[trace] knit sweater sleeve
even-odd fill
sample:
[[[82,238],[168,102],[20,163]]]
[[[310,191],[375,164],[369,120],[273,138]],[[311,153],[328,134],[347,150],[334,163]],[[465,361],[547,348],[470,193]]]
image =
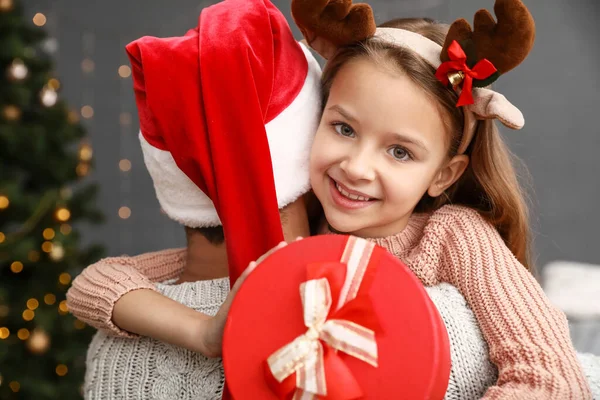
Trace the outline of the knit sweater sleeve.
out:
[[[448,282],[460,290],[474,313],[490,349],[490,359],[498,368],[499,375],[496,384],[488,389],[484,396],[485,400],[508,399],[591,399],[591,393],[571,341],[565,315],[551,304],[532,275],[514,256],[497,231],[475,211],[457,206],[447,206],[433,214],[427,227],[433,227],[426,233],[435,236],[434,242],[440,243],[439,261],[436,274],[440,281]]]
[[[120,329],[112,321],[112,316],[115,303],[124,295],[134,290],[143,289],[156,290],[154,283],[163,281],[177,277],[182,271],[185,265],[186,249],[171,249],[157,252],[148,253],[133,257],[112,257],[103,259],[85,268],[81,274],[76,277],[67,293],[67,305],[71,313],[84,322],[100,330],[104,330],[111,334],[124,337],[134,337],[138,336]]]

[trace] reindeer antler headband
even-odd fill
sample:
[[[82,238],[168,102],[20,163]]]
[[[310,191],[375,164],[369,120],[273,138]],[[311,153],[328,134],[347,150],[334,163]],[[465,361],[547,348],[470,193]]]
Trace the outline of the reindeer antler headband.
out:
[[[494,82],[498,77],[514,68],[524,60],[533,46],[535,35],[535,25],[531,15],[521,0],[496,0],[494,8],[498,23],[487,10],[479,10],[474,16],[474,31],[465,19],[460,19],[452,23],[443,47],[418,33],[396,28],[376,28],[371,8],[366,4],[352,4],[352,0],[292,0],[292,15],[310,45],[316,40],[324,40],[337,47],[374,37],[387,43],[409,49],[419,55],[436,69],[436,77],[459,94],[458,106],[463,106],[465,118],[464,130],[458,154],[465,153],[474,135],[477,120],[497,119],[510,129],[521,129],[525,121],[520,110],[513,105],[500,93],[484,88]]]

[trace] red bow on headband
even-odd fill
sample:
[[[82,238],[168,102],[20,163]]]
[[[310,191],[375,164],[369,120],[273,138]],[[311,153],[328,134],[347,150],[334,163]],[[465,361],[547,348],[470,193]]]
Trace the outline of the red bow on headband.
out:
[[[472,92],[473,79],[482,80],[487,78],[498,71],[489,60],[485,59],[480,60],[472,69],[467,66],[467,56],[457,41],[453,41],[448,49],[448,54],[451,60],[442,63],[436,71],[435,75],[444,85],[448,85],[449,81],[448,74],[452,72],[462,72],[463,76],[463,81],[462,90],[457,103],[457,107],[472,104],[474,103]]]

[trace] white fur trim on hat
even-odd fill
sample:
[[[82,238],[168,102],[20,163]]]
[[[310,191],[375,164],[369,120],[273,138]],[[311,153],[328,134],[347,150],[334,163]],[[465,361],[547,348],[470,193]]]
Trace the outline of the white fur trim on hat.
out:
[[[308,72],[303,86],[300,92],[293,102],[275,118],[267,124],[266,128],[273,168],[274,177],[279,209],[291,203],[310,190],[309,171],[310,150],[320,121],[321,107],[321,90],[320,85],[321,69],[317,61],[303,44],[300,44],[308,61]]]
[[[153,181],[156,195],[162,208],[170,218],[184,225],[192,228],[217,226],[221,225],[213,203],[177,166],[170,152],[158,149],[149,144],[140,131],[139,137],[146,166]]]
[[[310,150],[320,119],[320,103],[321,99],[320,84],[321,68],[316,60],[305,46],[300,44],[308,62],[308,70],[303,87],[292,103],[270,122],[265,125],[270,150],[278,204],[280,209],[291,203],[310,190],[309,173]],[[186,226],[193,228],[219,226],[221,223],[211,199],[195,185],[177,166],[170,152],[158,149],[149,144],[140,132],[139,136],[145,163],[153,181],[157,197],[162,208],[170,218]]]

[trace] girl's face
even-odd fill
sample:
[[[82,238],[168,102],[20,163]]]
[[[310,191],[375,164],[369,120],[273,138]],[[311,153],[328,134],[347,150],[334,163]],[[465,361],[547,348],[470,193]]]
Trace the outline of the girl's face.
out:
[[[381,237],[398,233],[404,228],[416,205],[426,192],[437,197],[455,180],[448,162],[448,129],[433,99],[407,77],[399,73],[392,74],[366,59],[356,59],[344,65],[334,79],[311,152],[310,179],[314,192],[322,204],[328,222],[335,230],[363,237]]]

